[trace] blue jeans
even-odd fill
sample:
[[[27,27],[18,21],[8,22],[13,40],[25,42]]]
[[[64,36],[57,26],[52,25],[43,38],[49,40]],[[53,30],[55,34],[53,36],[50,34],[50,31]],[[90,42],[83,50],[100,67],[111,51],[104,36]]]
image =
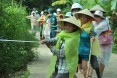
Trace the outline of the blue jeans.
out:
[[[56,31],[57,29],[57,27],[51,27],[50,34],[50,38],[54,38],[56,35],[55,29]]]

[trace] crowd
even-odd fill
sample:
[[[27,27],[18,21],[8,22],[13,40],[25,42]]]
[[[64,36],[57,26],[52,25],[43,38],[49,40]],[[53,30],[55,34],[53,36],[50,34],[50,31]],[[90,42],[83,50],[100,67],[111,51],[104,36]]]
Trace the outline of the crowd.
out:
[[[59,7],[56,11],[58,12],[56,14],[53,9],[54,8],[50,8],[47,10],[42,11],[40,17],[39,15],[35,9],[34,8],[30,16],[26,16],[31,20],[31,29],[33,33],[36,33],[36,27],[40,26],[40,39],[42,44],[46,44],[53,54],[53,56],[52,56],[49,69],[48,78],[77,78],[76,74],[77,72],[84,75],[84,78],[92,78],[93,69],[95,70],[97,77],[98,78],[102,78],[103,76],[105,67],[108,65],[109,59],[111,55],[112,49],[112,45],[113,41],[111,32],[111,28],[109,24],[109,20],[104,17],[105,10],[99,5],[96,5],[90,9],[84,9],[79,3],[75,3],[71,6],[71,10],[65,14],[65,15],[61,13],[61,9]]]

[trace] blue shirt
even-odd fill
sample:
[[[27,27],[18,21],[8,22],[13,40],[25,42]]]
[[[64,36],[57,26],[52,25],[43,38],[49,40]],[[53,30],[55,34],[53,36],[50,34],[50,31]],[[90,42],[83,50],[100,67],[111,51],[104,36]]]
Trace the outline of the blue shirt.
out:
[[[78,49],[79,53],[79,54],[84,55],[89,55],[90,51],[90,36],[87,32],[83,31],[82,32],[80,36],[80,44]]]

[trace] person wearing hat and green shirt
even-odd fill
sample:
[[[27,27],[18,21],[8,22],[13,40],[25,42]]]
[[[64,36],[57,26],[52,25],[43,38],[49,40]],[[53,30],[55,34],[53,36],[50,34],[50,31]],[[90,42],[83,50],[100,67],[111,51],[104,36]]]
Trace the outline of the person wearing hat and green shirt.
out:
[[[96,56],[101,55],[99,54],[101,53],[96,51],[97,47],[99,52],[100,50],[100,48],[98,40],[96,38],[95,42],[92,43],[90,42],[91,38],[91,31],[95,30],[94,29],[94,27],[92,23],[92,22],[95,18],[94,17],[90,12],[88,9],[83,9],[85,10],[82,10],[78,12],[76,12],[75,16],[78,20],[79,24],[81,25],[82,31],[80,35],[80,43],[78,49],[79,55],[78,53],[79,57],[79,64],[82,63],[83,72],[84,78],[88,77],[87,76],[87,63],[90,58],[89,55],[90,55],[90,51],[91,49],[91,54],[94,55],[98,55]],[[93,45],[92,46],[92,47],[89,46]]]
[[[50,65],[48,73],[48,78],[73,78],[75,75],[76,69],[77,71],[78,57],[78,52],[77,47],[79,47],[80,35],[80,33],[81,29],[79,24],[78,23],[76,18],[74,17],[69,17],[71,18],[67,18],[59,21],[58,22],[59,25],[64,27],[65,30],[63,30],[54,38],[47,40],[43,40],[42,43],[43,44],[45,43],[50,49],[53,54],[53,56],[52,56]],[[55,46],[52,46],[50,43],[52,42],[56,42]]]

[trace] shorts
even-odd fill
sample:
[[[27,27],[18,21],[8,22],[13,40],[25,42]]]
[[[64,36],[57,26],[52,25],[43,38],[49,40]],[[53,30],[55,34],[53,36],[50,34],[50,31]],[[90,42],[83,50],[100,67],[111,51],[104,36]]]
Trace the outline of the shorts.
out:
[[[79,56],[78,64],[81,64],[82,62],[82,60],[88,61],[89,59],[89,55],[83,55],[79,54],[78,56]]]

